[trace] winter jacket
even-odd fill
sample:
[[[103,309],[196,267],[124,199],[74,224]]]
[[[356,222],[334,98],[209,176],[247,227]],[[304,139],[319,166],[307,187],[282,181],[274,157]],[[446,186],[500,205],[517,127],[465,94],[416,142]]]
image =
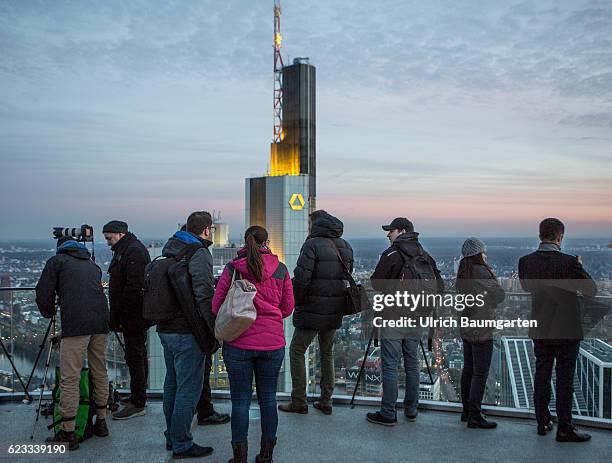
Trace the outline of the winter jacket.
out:
[[[311,232],[301,249],[294,272],[293,287],[296,300],[296,306],[293,318],[294,327],[317,330],[327,330],[340,328],[347,301],[347,280],[344,269],[337,256],[338,251],[347,270],[352,273],[353,269],[353,251],[349,243],[341,238],[343,231],[343,222],[327,213],[314,218],[311,227]]]
[[[143,286],[145,266],[150,262],[150,256],[146,248],[137,238],[134,234],[128,232],[112,247],[113,257],[108,269],[109,278],[109,295],[111,315],[111,329],[114,331],[130,333],[144,331],[151,325],[142,318],[143,302]]]
[[[36,302],[41,313],[45,318],[50,318],[56,313],[55,304],[56,295],[59,299],[62,337],[71,337],[85,335],[104,334],[109,332],[109,313],[107,301],[101,282],[102,271],[90,258],[90,254],[84,245],[75,241],[67,241],[59,247],[56,254],[47,261],[36,287]]]
[[[238,252],[238,257],[232,260],[225,268],[218,283],[212,303],[212,312],[216,316],[230,288],[231,284],[233,269],[237,270],[243,278],[254,284],[257,290],[254,302],[257,313],[256,319],[250,327],[234,341],[227,343],[240,349],[266,351],[279,349],[285,346],[283,319],[291,315],[294,307],[294,295],[289,273],[285,265],[279,261],[277,256],[273,254],[266,248],[262,247],[261,252],[263,263],[263,279],[260,283],[252,276],[247,267],[246,249],[242,248]]]
[[[520,258],[519,263],[519,276],[522,288],[532,294],[532,307],[531,318],[538,321],[538,328],[530,328],[529,334],[532,339],[539,339],[551,344],[563,344],[569,342],[574,342],[583,338],[582,320],[578,293],[593,298],[597,292],[596,284],[575,256],[564,254],[556,246],[554,250],[539,250]]]
[[[471,320],[495,320],[495,307],[505,299],[505,292],[498,282],[494,274],[492,274],[486,266],[479,264],[475,264],[472,268],[472,274],[464,277],[457,277],[456,286],[457,293],[462,294],[483,295],[485,304],[481,307],[476,306],[470,307],[466,307],[464,310],[456,312],[459,317],[467,317]],[[481,343],[492,339],[493,328],[489,327],[475,328],[461,327],[460,332],[462,339],[472,343]]]
[[[374,272],[371,277],[371,283],[373,288],[378,291],[385,292],[392,292],[395,288],[391,280],[399,278],[403,267],[405,259],[416,256],[422,253],[432,266],[436,277],[438,294],[444,290],[444,283],[435,261],[423,248],[418,240],[418,233],[414,232],[407,232],[398,236],[388,249],[383,252],[376,267]]]
[[[169,239],[162,250],[163,257],[173,257],[179,254],[186,246],[193,245],[201,245],[202,247],[195,252],[189,261],[188,270],[191,277],[191,284],[196,306],[199,313],[205,318],[210,319],[212,324],[211,307],[212,300],[215,290],[214,286],[213,265],[212,256],[208,248],[213,242],[201,238],[189,232],[183,231],[178,231]],[[176,313],[180,314],[175,318],[165,322],[158,323],[157,328],[157,332],[168,333],[181,333],[183,334],[192,333],[192,329],[179,308]]]

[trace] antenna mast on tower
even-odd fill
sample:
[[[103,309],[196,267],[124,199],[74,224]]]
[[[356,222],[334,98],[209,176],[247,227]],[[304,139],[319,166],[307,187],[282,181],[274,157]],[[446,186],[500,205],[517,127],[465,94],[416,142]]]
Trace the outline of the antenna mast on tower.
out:
[[[274,82],[273,105],[273,142],[278,143],[284,139],[282,125],[282,94],[283,90],[282,75],[283,62],[281,52],[281,46],[282,38],[280,30],[280,19],[281,13],[280,0],[275,0],[274,7]]]

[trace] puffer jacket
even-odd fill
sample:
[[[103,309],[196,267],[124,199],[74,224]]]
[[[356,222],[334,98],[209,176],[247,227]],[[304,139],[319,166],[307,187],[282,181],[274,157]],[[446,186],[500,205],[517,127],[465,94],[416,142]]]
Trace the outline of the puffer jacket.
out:
[[[279,261],[277,256],[273,254],[266,248],[262,247],[261,252],[263,263],[263,279],[260,283],[250,273],[247,266],[246,249],[242,248],[238,252],[238,257],[232,260],[225,268],[218,283],[212,302],[212,312],[216,316],[230,288],[232,279],[233,269],[237,270],[243,278],[254,284],[257,290],[254,302],[257,313],[256,319],[250,327],[236,339],[228,344],[241,349],[266,351],[279,349],[285,346],[283,319],[291,315],[294,307],[294,299],[293,290],[289,273],[285,265]]]
[[[495,320],[495,310],[498,304],[502,302],[505,298],[505,292],[498,282],[494,274],[491,273],[486,266],[479,264],[475,264],[472,268],[472,274],[467,278],[457,278],[456,285],[457,293],[463,294],[484,295],[484,305],[481,307],[470,307],[458,312],[458,317],[466,317],[472,320]],[[478,328],[464,327],[460,327],[461,338],[471,343],[481,343],[492,339],[493,328],[489,327]]]
[[[340,328],[347,301],[347,279],[342,264],[351,274],[353,270],[353,250],[349,243],[341,238],[343,231],[343,222],[328,213],[317,216],[313,221],[310,234],[303,245],[294,272],[293,286],[296,300],[296,308],[293,317],[294,327],[307,329],[324,330],[336,329]],[[337,254],[336,246],[344,263],[341,264]]]
[[[36,303],[42,315],[47,318],[51,318],[56,313],[55,304],[56,295],[59,300],[61,323],[61,337],[68,337],[99,334],[105,334],[109,332],[109,313],[107,301],[101,282],[102,270],[90,259],[90,254],[84,245],[75,241],[67,241],[58,248],[57,254],[47,261],[36,287]]]

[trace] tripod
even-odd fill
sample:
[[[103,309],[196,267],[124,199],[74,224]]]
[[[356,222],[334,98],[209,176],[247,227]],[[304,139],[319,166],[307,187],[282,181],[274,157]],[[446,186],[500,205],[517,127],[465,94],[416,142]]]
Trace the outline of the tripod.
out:
[[[36,411],[36,417],[32,429],[32,433],[30,439],[33,440],[36,427],[38,423],[40,415],[43,396],[45,388],[47,376],[50,364],[52,351],[55,349],[59,349],[60,339],[56,334],[56,320],[54,315],[51,319],[44,338],[41,344],[39,352],[32,371],[28,385],[31,379],[48,337],[49,339],[49,344],[41,388]],[[48,334],[53,333],[50,338]]]
[[[355,386],[353,391],[352,396],[350,403],[350,408],[353,409],[355,408],[354,402],[358,387],[365,367],[365,363],[370,350],[371,345],[374,338],[374,330],[372,330],[363,358],[357,377]],[[428,373],[431,385],[435,384],[434,383],[433,378],[427,358],[422,340],[419,340],[419,342]],[[376,343],[379,340],[375,340]]]
[[[20,383],[24,390],[27,402],[31,402],[33,400],[31,395],[29,393],[26,385],[24,385],[23,381],[13,361],[11,353],[7,349],[1,337],[0,338],[0,343],[5,354],[10,363],[12,368]]]

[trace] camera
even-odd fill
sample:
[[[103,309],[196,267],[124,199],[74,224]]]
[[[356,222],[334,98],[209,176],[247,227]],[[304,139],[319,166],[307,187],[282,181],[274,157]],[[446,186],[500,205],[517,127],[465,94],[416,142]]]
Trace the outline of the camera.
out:
[[[82,242],[93,242],[94,234],[93,227],[89,225],[84,224],[79,227],[68,228],[60,227],[53,227],[53,238],[58,239],[64,237],[69,237],[73,238],[77,241]]]

